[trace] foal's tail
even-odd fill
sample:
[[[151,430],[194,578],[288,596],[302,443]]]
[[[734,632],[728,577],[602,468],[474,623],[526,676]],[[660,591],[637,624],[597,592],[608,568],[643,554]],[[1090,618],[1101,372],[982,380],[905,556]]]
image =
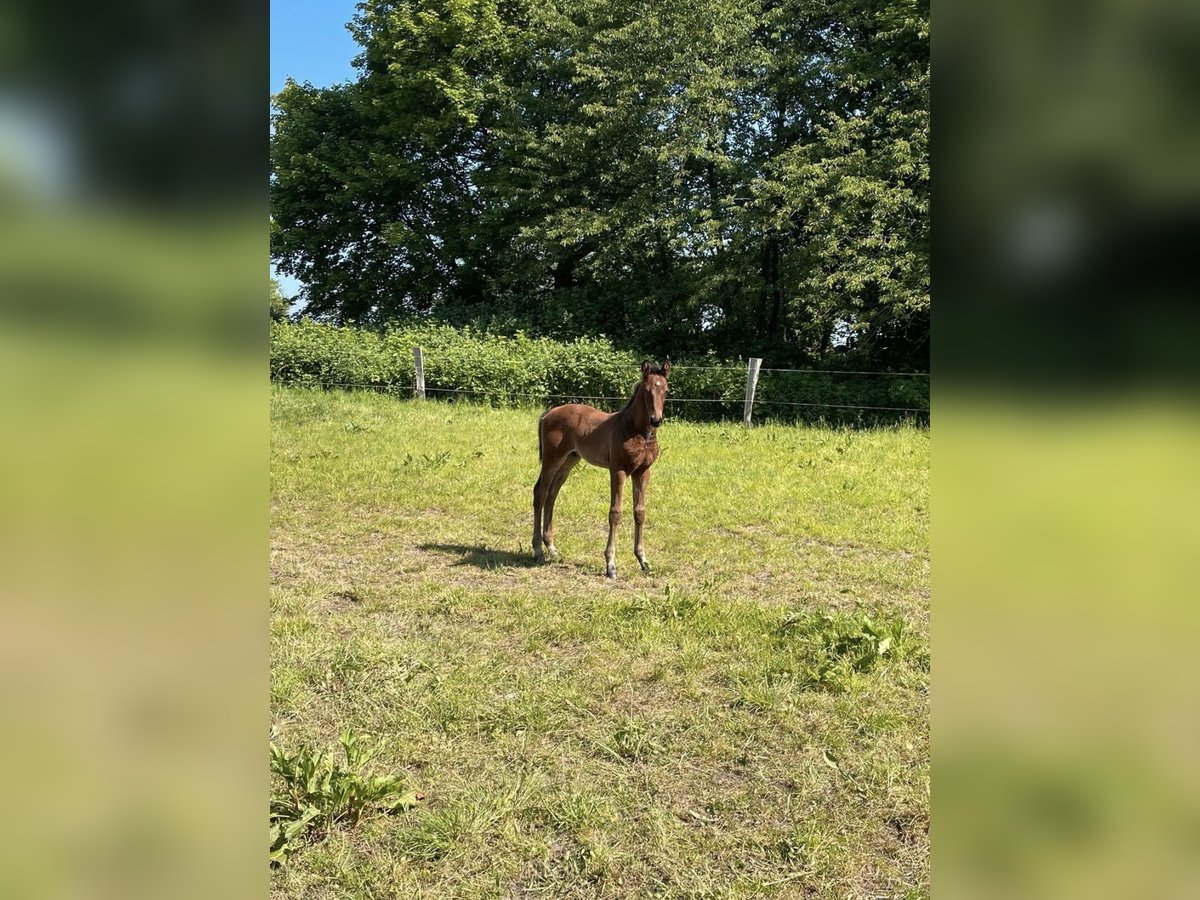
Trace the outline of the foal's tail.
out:
[[[543,449],[543,443],[542,426],[546,413],[544,413],[539,417],[537,430],[538,432],[538,453],[539,463],[542,459]]]

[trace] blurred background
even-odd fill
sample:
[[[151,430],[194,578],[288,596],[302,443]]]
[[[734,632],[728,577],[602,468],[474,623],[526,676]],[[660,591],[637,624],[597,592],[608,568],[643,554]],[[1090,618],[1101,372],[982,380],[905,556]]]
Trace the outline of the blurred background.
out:
[[[8,897],[205,897],[265,894],[266,725],[266,315],[261,301],[267,280],[266,127],[267,11],[264,3],[41,4],[17,0],[0,8],[0,403],[6,412],[0,449],[0,714],[6,726],[0,754],[12,803],[0,829],[0,890]]]
[[[1200,521],[1200,418],[1196,404],[1198,298],[1193,258],[1200,231],[1200,6],[1182,2],[943,2],[934,13],[934,411],[933,527],[934,790],[932,839],[935,894],[944,897],[1187,897],[1200,891],[1200,783],[1194,762],[1200,727],[1193,639],[1200,621],[1192,575]]]

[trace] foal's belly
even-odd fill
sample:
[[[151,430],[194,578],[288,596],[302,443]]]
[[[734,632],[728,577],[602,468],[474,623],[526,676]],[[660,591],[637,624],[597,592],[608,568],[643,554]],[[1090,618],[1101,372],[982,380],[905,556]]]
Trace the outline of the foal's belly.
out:
[[[613,445],[608,442],[588,445],[585,441],[577,444],[575,450],[584,460],[593,465],[604,468],[618,468],[627,473],[646,468],[653,464],[658,455],[658,447],[639,438],[633,438],[616,447],[615,459]]]
[[[587,462],[598,467],[607,468],[609,464],[609,454],[607,446],[591,446],[581,443],[576,446],[575,451],[580,456]]]

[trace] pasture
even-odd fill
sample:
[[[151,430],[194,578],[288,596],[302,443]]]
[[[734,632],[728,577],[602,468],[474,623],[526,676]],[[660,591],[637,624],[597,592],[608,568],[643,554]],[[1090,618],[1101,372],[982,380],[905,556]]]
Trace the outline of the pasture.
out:
[[[504,409],[273,385],[271,395],[271,710],[276,742],[283,748],[334,747],[343,728],[383,742],[370,770],[403,776],[425,798],[413,809],[335,826],[271,872],[272,896],[297,898],[928,897],[929,887],[929,681],[928,430],[908,427],[855,431],[802,426],[681,423],[668,418],[658,434],[664,448],[649,486],[646,534],[649,574],[634,561],[631,498],[627,491],[613,583],[603,577],[609,489],[607,471],[580,464],[562,491],[555,516],[559,559],[537,567],[531,562],[531,491],[538,469],[535,409]]]

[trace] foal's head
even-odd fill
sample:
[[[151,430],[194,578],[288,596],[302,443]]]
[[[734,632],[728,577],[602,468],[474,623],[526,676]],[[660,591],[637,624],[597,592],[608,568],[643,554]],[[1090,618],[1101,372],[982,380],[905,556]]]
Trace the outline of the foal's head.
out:
[[[648,362],[642,362],[641,400],[646,403],[646,411],[651,425],[657,427],[662,424],[664,402],[668,389],[668,380],[670,368],[670,363],[669,359],[659,367],[653,366]]]

